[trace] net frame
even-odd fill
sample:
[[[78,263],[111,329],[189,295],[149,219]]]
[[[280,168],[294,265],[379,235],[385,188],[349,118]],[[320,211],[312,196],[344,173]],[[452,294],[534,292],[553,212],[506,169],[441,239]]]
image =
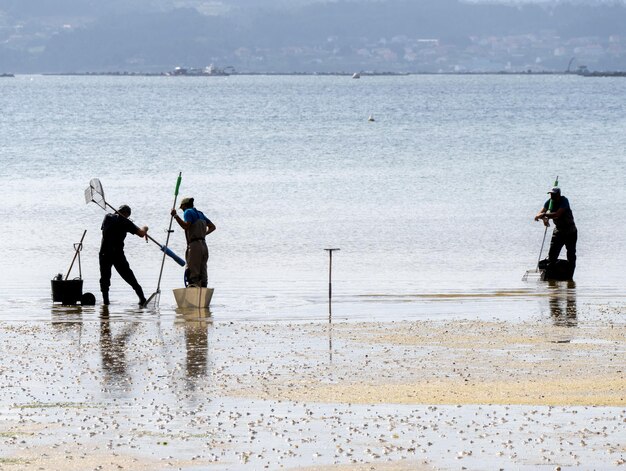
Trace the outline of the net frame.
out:
[[[87,204],[91,202],[95,203],[103,209],[106,210],[106,202],[103,189],[99,179],[95,178],[90,180],[89,187],[85,191],[85,200]]]

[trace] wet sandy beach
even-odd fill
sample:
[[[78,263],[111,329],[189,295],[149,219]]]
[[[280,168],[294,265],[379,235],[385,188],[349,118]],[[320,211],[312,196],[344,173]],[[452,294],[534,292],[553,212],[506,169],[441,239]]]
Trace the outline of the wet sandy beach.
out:
[[[4,322],[0,324],[1,377],[0,464],[1,470],[62,469],[66,470],[239,469],[364,470],[449,469],[623,469],[626,456],[626,327],[623,307],[587,306],[577,318],[561,311],[548,322],[508,322],[501,320],[411,320],[384,322],[315,321],[275,322],[228,321],[195,312],[131,312],[117,307],[54,308],[50,322]]]

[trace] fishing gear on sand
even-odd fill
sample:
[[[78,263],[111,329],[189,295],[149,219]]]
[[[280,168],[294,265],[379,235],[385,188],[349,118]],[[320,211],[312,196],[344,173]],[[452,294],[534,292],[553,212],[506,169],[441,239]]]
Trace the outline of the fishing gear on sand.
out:
[[[545,228],[541,246],[536,266],[534,269],[528,270],[525,273],[522,278],[522,281],[527,281],[534,278],[535,279],[544,280],[545,274],[545,269],[541,268],[540,265],[541,258],[549,225],[549,221],[544,221]],[[551,198],[549,202],[548,212],[552,212],[553,206],[553,202]],[[558,175],[554,182],[553,187],[558,187]]]
[[[79,242],[74,244],[74,256],[65,277],[60,273],[55,276],[51,281],[52,295],[53,302],[59,302],[64,305],[75,305],[78,301],[82,305],[95,305],[95,296],[91,293],[83,293],[82,288],[83,288],[82,271],[80,257],[80,253],[83,247],[83,241],[87,231],[85,229]],[[76,261],[78,261],[78,266],[79,274],[78,278],[68,279]]]
[[[173,214],[170,218],[169,226],[163,252],[164,252],[157,285],[156,291],[149,297],[144,305],[150,307],[157,307],[160,299],[160,284],[162,277],[163,270],[165,261],[165,255],[167,254],[168,246],[170,235],[173,232],[172,227],[174,217]],[[175,209],[176,207],[176,203],[179,192],[179,188],[182,180],[182,172],[179,172],[175,188],[174,196],[174,200],[172,208]]]
[[[96,204],[106,211],[107,207],[112,210],[117,214],[121,213],[106,201],[101,182],[96,177],[90,181],[89,187],[85,191],[85,200],[87,204],[92,202]],[[146,238],[156,244],[164,253],[175,261],[181,266],[184,266],[186,262],[165,245],[161,244],[151,237],[150,235],[146,234]]]

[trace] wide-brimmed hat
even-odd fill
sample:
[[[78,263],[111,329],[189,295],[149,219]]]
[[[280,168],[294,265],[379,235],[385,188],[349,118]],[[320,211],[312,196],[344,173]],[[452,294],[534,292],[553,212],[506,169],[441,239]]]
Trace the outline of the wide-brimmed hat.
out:
[[[184,206],[192,206],[193,208],[194,198],[192,197],[186,197],[181,200],[180,208],[182,208]]]

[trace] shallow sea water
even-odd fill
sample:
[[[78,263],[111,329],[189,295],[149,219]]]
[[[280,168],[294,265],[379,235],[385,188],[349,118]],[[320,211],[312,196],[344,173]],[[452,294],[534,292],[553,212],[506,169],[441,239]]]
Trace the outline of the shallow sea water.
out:
[[[103,211],[93,204],[85,205],[83,193],[91,178],[99,178],[111,205],[130,204],[135,222],[149,225],[153,237],[164,243],[177,173],[183,171],[181,197],[190,195],[219,228],[210,238],[209,282],[215,287],[214,315],[265,319],[322,312],[327,298],[328,260],[325,247],[339,247],[333,265],[333,291],[340,306],[362,305],[364,301],[404,301],[421,311],[421,297],[433,298],[440,294],[492,295],[497,304],[503,292],[535,291],[536,285],[521,282],[522,273],[535,266],[543,234],[542,226],[532,221],[556,175],[572,204],[579,231],[576,293],[582,299],[621,299],[626,280],[622,264],[626,251],[626,210],[619,202],[625,200],[626,155],[624,80],[569,76],[438,76],[370,77],[360,81],[339,77],[227,77],[221,78],[20,76],[0,82],[3,112],[0,118],[0,191],[4,254],[0,279],[0,317],[27,318],[48,304],[49,280],[57,273],[66,273],[83,230],[87,230],[81,262],[85,289],[99,297],[97,255]],[[161,262],[159,249],[134,237],[127,240],[127,256],[146,293],[155,291]],[[182,285],[182,269],[167,259],[163,276],[163,307],[175,306],[170,290]],[[135,297],[118,277],[113,279],[113,301],[130,307]],[[176,230],[170,244],[178,255],[184,254],[184,235]],[[349,318],[363,311],[351,309],[342,313]],[[375,309],[375,316],[386,316],[386,310]]]
[[[601,322],[623,333],[625,305],[626,210],[624,206],[626,167],[626,81],[560,76],[444,76],[366,77],[358,81],[340,77],[228,77],[224,78],[68,77],[20,76],[0,82],[0,213],[4,254],[0,272],[0,463],[11,469],[28,469],[28,456],[70,456],[78,470],[83,447],[107,469],[238,469],[245,464],[269,469],[364,462],[399,464],[397,469],[445,469],[497,467],[524,469],[562,465],[577,469],[617,469],[625,451],[619,441],[623,407],[465,406],[323,404],[236,397],[219,388],[225,368],[231,380],[256,369],[271,379],[273,358],[296,379],[312,365],[299,350],[319,361],[354,361],[353,346],[324,333],[329,326],[365,322],[498,320],[583,330]],[[182,268],[166,259],[159,309],[138,309],[131,289],[114,274],[109,309],[99,306],[97,255],[103,211],[82,198],[91,178],[100,178],[110,204],[130,204],[135,222],[149,225],[152,236],[164,243],[177,172],[182,171],[181,197],[190,195],[219,228],[210,237],[209,284],[216,288],[210,314],[177,311],[171,289],[182,286]],[[579,232],[576,284],[521,282],[522,273],[535,266],[544,228],[532,221],[556,175],[572,204]],[[80,265],[85,290],[96,294],[98,306],[66,307],[51,304],[50,279],[57,273],[65,274],[73,257],[73,245],[87,229]],[[162,259],[157,247],[130,236],[125,246],[128,259],[147,295],[155,291]],[[327,247],[340,247],[333,257],[333,305],[329,316]],[[181,256],[184,252],[184,235],[176,229],[170,247]],[[254,351],[259,363],[237,361]],[[461,432],[471,428],[471,447]],[[116,452],[137,462],[116,461]],[[332,368],[320,381],[334,381]],[[555,344],[555,359],[565,353]],[[625,345],[622,334],[615,351]]]

